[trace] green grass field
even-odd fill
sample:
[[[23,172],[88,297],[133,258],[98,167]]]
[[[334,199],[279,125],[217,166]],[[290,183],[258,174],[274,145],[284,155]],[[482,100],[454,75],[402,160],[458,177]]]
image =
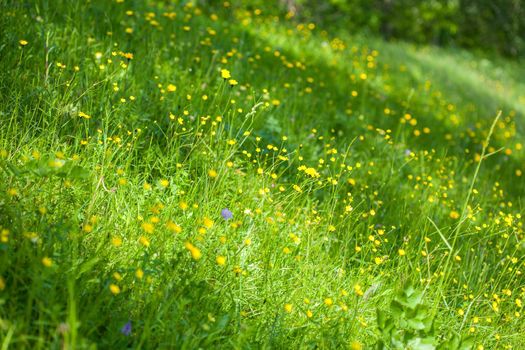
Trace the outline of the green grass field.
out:
[[[20,2],[0,0],[0,333],[0,349],[191,349],[196,348],[525,349],[525,240],[523,224],[525,189],[525,64],[456,49],[416,46],[323,28],[235,2],[201,6],[191,2],[70,0]]]

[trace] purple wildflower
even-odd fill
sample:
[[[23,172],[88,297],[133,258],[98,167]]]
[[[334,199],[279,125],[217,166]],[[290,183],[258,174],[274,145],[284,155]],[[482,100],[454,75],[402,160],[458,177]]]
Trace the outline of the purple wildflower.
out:
[[[123,335],[128,336],[131,334],[132,330],[132,328],[131,321],[128,321],[121,329],[120,331]]]
[[[224,220],[228,220],[232,218],[233,218],[233,213],[227,208],[225,208],[221,210],[221,216],[222,216]]]

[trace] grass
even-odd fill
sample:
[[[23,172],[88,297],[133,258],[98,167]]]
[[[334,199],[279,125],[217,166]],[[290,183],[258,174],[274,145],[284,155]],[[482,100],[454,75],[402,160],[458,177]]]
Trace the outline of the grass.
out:
[[[93,348],[370,348],[380,341],[390,344],[378,327],[377,311],[395,314],[390,304],[408,284],[422,292],[420,302],[436,319],[432,330],[417,330],[419,335],[472,337],[472,349],[523,348],[524,238],[523,230],[525,89],[522,65],[499,58],[488,59],[460,50],[419,47],[319,28],[238,5],[118,1],[73,2],[64,0],[21,3],[1,0],[0,26],[5,29],[0,44],[0,214],[0,340],[2,349]],[[403,333],[405,325],[396,323],[394,328]]]

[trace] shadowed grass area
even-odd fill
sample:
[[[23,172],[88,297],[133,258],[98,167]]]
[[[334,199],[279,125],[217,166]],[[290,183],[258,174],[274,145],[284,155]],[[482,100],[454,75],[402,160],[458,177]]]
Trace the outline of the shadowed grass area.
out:
[[[2,346],[17,348],[195,348],[200,347],[367,348],[390,340],[381,312],[396,331],[415,341],[430,341],[434,347],[456,335],[476,349],[519,346],[522,342],[523,199],[525,191],[523,137],[524,100],[523,69],[518,63],[482,58],[468,52],[390,43],[349,33],[332,33],[315,25],[272,16],[239,4],[201,6],[192,3],[40,1],[26,5],[2,1],[1,27],[8,29],[0,44],[0,105],[0,338]],[[403,317],[417,311],[408,323],[397,318],[399,300],[408,305]],[[500,109],[502,113],[491,135],[490,128]]]

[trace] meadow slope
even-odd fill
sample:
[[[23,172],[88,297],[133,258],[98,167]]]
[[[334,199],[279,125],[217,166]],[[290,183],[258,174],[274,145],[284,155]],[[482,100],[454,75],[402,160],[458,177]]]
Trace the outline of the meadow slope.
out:
[[[524,349],[525,243],[523,223],[525,190],[525,68],[518,62],[456,50],[397,43],[300,22],[292,16],[242,4],[147,1],[31,1],[26,3],[0,0],[0,241],[0,349],[243,348],[324,348],[503,349]]]

